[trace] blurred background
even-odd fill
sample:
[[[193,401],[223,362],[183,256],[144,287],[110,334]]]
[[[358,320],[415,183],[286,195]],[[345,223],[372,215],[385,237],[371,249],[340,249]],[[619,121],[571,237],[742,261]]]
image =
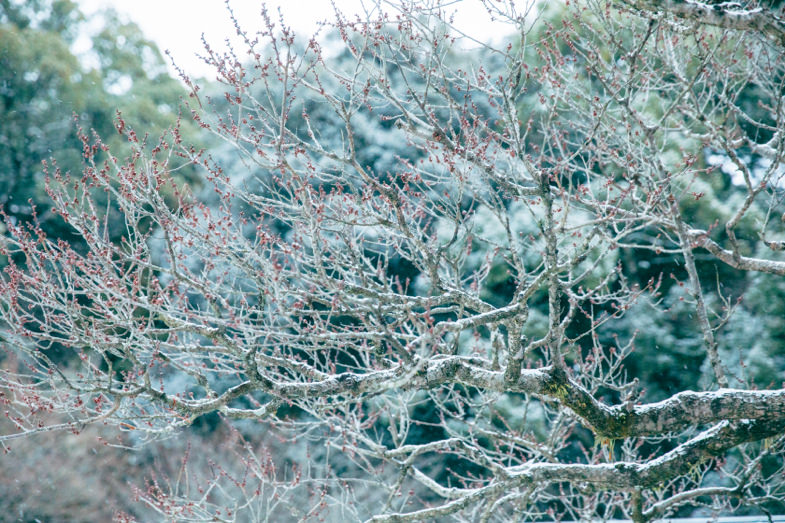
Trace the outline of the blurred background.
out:
[[[12,222],[31,221],[35,209],[48,236],[79,242],[49,210],[42,162],[56,162],[63,170],[78,173],[82,168],[81,144],[76,134],[76,126],[98,133],[120,158],[125,146],[113,123],[119,110],[128,126],[155,138],[183,115],[184,140],[209,149],[237,180],[251,177],[229,148],[220,145],[189,122],[181,101],[189,94],[164,50],[169,49],[175,65],[198,80],[205,93],[221,93],[209,69],[196,55],[202,51],[202,33],[210,44],[220,48],[237,33],[223,2],[212,1],[0,0],[0,207]],[[136,518],[141,521],[157,519],[143,499],[152,487],[179,494],[195,485],[185,474],[211,478],[221,472],[219,465],[233,474],[242,475],[248,456],[275,456],[276,466],[287,467],[319,454],[318,447],[287,445],[280,435],[257,423],[228,425],[216,415],[207,415],[176,438],[144,444],[111,428],[89,427],[79,434],[52,432],[13,441],[0,456],[0,521],[101,521]],[[637,331],[636,352],[629,358],[628,371],[640,379],[650,400],[662,399],[674,391],[701,387],[703,358],[699,333],[681,300],[684,290],[671,283],[684,277],[678,260],[666,253],[633,257],[622,251],[619,259],[641,283],[663,275],[663,301],[655,314],[646,302],[602,333],[606,339],[628,339]],[[709,261],[697,260],[708,282],[733,282],[731,288],[716,283],[706,289],[709,300],[729,295],[737,308],[720,349],[726,362],[733,367],[735,384],[760,387],[780,386],[785,362],[785,281],[769,275],[739,273]],[[707,228],[733,207],[720,204],[743,197],[733,181],[734,170],[721,168],[717,179],[701,189],[707,194],[685,210],[692,222]],[[400,141],[384,141],[391,129],[375,122],[360,130],[363,161],[381,172],[394,168],[393,155],[415,157]],[[320,29],[318,22],[331,16],[330,2],[314,0],[283,9],[284,20],[299,34],[308,35]],[[500,38],[492,23],[477,24],[479,5],[462,4],[455,26],[470,27],[475,38]],[[487,299],[504,304],[513,294],[505,270],[490,275]],[[238,20],[250,30],[260,21],[258,1],[237,1],[231,3]],[[202,188],[199,172],[184,170],[177,174],[197,192]],[[546,328],[545,315],[534,310],[530,329]],[[724,156],[708,151],[702,161],[724,166]],[[346,12],[358,12],[359,1],[337,2]],[[0,418],[0,434],[14,433],[13,425]],[[432,412],[425,406],[412,416],[425,422]],[[472,50],[464,59],[470,62],[483,58]],[[497,409],[515,409],[515,398]],[[441,437],[423,430],[422,440]],[[746,359],[740,359],[739,344],[745,344]],[[483,64],[502,67],[488,58]],[[750,92],[749,103],[754,105],[755,93]],[[558,17],[558,7],[547,16]],[[0,366],[7,356],[0,351]],[[280,5],[270,2],[272,13]],[[450,466],[437,462],[433,468]],[[335,60],[347,59],[336,53]]]

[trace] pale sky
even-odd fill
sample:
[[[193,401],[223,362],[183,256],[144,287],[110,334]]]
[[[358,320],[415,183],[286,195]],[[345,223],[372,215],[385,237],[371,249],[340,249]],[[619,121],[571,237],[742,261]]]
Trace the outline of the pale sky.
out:
[[[146,35],[157,43],[161,50],[169,50],[179,66],[191,75],[212,78],[212,70],[194,56],[202,51],[201,37],[202,32],[213,47],[220,48],[227,37],[237,38],[223,0],[76,0],[87,16],[102,8],[111,7],[138,24]],[[296,33],[310,36],[317,30],[317,22],[333,17],[330,0],[267,0],[268,10],[277,20],[277,9],[281,7],[287,24],[291,26]],[[456,9],[456,26],[464,30],[470,29],[472,36],[484,40],[499,36],[499,27],[492,24],[478,0],[465,0]],[[247,28],[253,30],[261,26],[260,0],[231,0],[231,5],[240,22]],[[361,12],[362,0],[335,0],[336,5],[346,14]]]

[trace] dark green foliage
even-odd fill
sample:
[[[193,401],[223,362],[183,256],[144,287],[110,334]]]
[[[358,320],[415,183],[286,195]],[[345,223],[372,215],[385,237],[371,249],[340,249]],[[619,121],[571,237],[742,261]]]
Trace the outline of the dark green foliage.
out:
[[[115,119],[120,111],[127,127],[148,133],[151,141],[157,141],[159,135],[175,121],[184,89],[167,71],[163,58],[155,44],[145,38],[135,24],[124,22],[113,12],[102,13],[103,27],[91,40],[91,50],[83,55],[76,55],[73,50],[77,36],[87,31],[86,21],[75,3],[69,0],[39,0],[20,2],[5,0],[0,4],[0,119],[3,123],[0,127],[0,209],[14,220],[30,221],[35,206],[44,231],[51,236],[71,239],[70,232],[49,210],[50,206],[45,190],[45,178],[42,162],[52,160],[65,172],[80,173],[82,169],[82,144],[76,133],[76,124],[89,134],[92,129],[112,148],[114,154],[121,158],[129,150],[124,146],[125,138],[115,130]]]

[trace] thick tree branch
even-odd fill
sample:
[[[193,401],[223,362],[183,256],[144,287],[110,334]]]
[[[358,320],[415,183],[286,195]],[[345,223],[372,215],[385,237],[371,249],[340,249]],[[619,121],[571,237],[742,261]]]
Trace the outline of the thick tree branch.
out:
[[[493,496],[493,494],[511,489],[539,484],[567,482],[573,484],[591,485],[595,490],[630,491],[637,488],[650,488],[660,486],[672,479],[685,474],[695,467],[709,460],[722,455],[728,450],[743,443],[759,441],[785,432],[785,419],[776,421],[762,420],[754,421],[744,420],[736,422],[723,421],[661,456],[644,463],[620,462],[605,464],[571,464],[533,463],[508,468],[504,478],[496,479],[486,486],[474,490],[434,509],[426,509],[415,512],[377,516],[369,521],[389,521],[393,522],[416,521],[454,513],[473,501]],[[450,490],[451,498],[459,492]]]
[[[688,233],[692,240],[698,245],[704,248],[719,259],[730,266],[741,270],[763,272],[780,275],[785,275],[785,261],[768,260],[743,256],[732,251],[724,249],[718,244],[710,239],[706,231],[696,230],[691,230]]]
[[[522,370],[517,380],[510,384],[503,371],[490,370],[488,362],[481,359],[455,356],[420,362],[412,368],[405,367],[359,374],[345,373],[322,381],[284,384],[267,381],[261,390],[283,401],[294,401],[308,398],[337,396],[356,397],[379,394],[396,389],[412,390],[432,389],[451,384],[459,384],[502,393],[509,392],[528,393],[558,401],[576,414],[600,437],[612,439],[653,436],[722,421],[767,420],[775,423],[785,419],[785,389],[765,391],[725,389],[704,392],[684,391],[660,402],[641,405],[609,405],[596,399],[592,394],[558,368],[552,367]],[[216,399],[195,401],[177,400],[177,408],[190,410],[189,414],[200,414],[218,408],[252,388],[249,381],[231,389]],[[238,417],[248,417],[253,410],[232,409],[227,414]]]

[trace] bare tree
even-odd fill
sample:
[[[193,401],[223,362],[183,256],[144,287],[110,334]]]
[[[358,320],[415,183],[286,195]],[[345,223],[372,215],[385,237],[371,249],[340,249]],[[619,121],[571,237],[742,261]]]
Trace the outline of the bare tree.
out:
[[[98,138],[82,133],[86,170],[74,177],[49,166],[49,192],[59,214],[90,247],[81,253],[35,226],[9,222],[1,253],[9,259],[0,286],[5,348],[16,359],[0,373],[0,397],[18,432],[0,436],[0,442],[53,429],[79,430],[86,423],[106,422],[141,439],[168,434],[209,412],[286,432],[296,441],[319,442],[306,482],[320,503],[290,509],[304,520],[333,506],[341,518],[389,521],[626,517],[646,522],[690,506],[717,512],[751,505],[767,511],[784,497],[785,392],[780,381],[761,391],[735,366],[748,348],[734,345],[735,361],[723,348],[740,295],[718,286],[716,275],[785,274],[785,232],[782,225],[785,140],[785,52],[783,19],[768,6],[687,2],[570,2],[545,16],[545,6],[486,1],[487,12],[512,32],[504,44],[462,49],[470,37],[451,25],[448,5],[420,1],[371,6],[362,20],[338,15],[334,24],[344,59],[328,58],[316,39],[299,46],[291,32],[268,17],[258,33],[241,32],[248,47],[242,53],[206,51],[225,89],[225,101],[210,100],[191,83],[194,120],[230,146],[247,171],[225,170],[209,153],[182,144],[177,129],[149,146],[118,118],[117,127],[137,151],[129,159],[114,158]],[[672,256],[681,272],[667,275],[701,343],[702,390],[681,390],[661,399],[650,394],[626,364],[636,353],[635,336],[608,337],[622,321],[662,309],[662,279],[641,277],[622,257]],[[409,149],[385,172],[364,162],[364,150],[376,137],[361,130],[371,126]],[[149,497],[164,513],[184,518],[215,517],[206,497],[188,503],[156,492]],[[201,168],[215,198],[210,206],[171,176],[187,163]],[[718,202],[715,222],[706,225],[690,209],[714,197],[712,184],[724,176],[737,197]],[[127,233],[119,245],[107,240],[107,201],[120,208]],[[263,476],[276,484],[275,497],[300,492],[302,482],[270,478],[268,466]],[[246,488],[247,506],[266,495]],[[48,423],[52,413],[67,416],[61,424]]]

